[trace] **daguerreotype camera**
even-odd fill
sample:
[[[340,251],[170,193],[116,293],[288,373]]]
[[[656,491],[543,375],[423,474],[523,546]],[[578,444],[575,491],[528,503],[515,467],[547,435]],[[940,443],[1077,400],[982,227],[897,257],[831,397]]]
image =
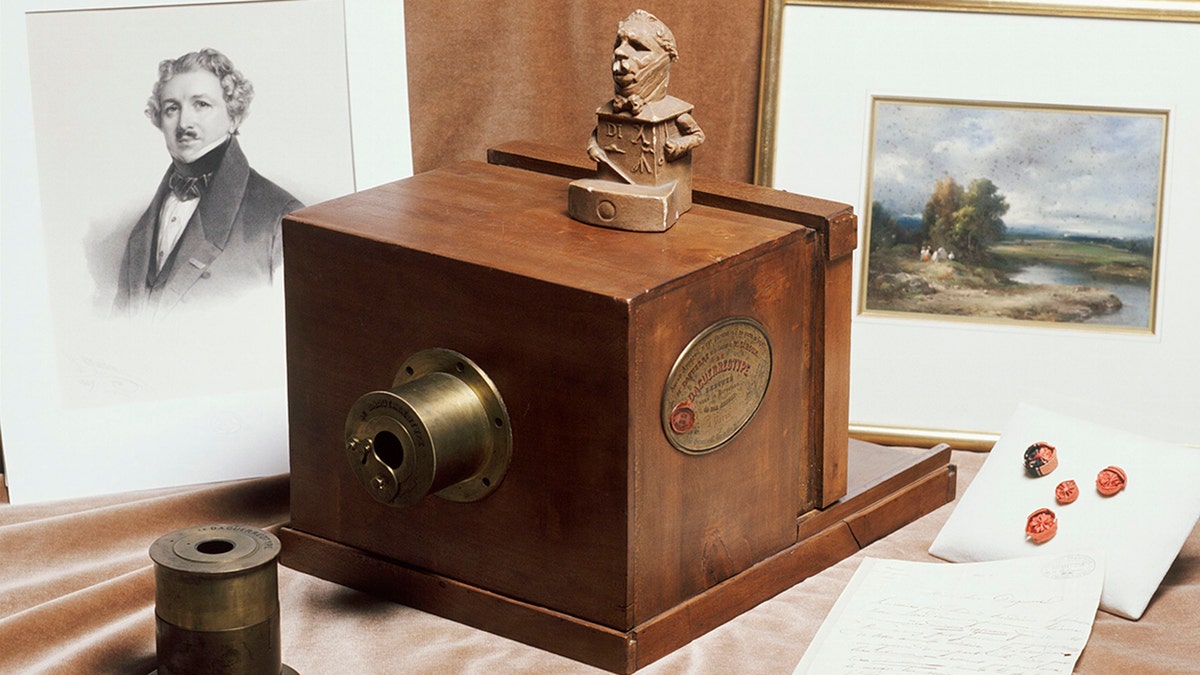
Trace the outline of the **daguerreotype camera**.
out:
[[[812,573],[811,537],[802,537],[797,518],[836,501],[845,494],[850,262],[856,220],[848,206],[740,184],[697,180],[692,206],[669,231],[651,234],[590,226],[568,217],[563,204],[569,183],[590,169],[528,143],[493,150],[488,163],[466,162],[305,209],[285,221],[291,458],[291,524],[282,532],[284,564],[618,672],[633,671]]]
[[[677,54],[670,31],[640,10],[621,22],[613,52],[614,97],[600,108],[585,158],[525,142],[490,150],[487,163],[465,162],[299,211],[284,221],[291,442],[291,524],[281,532],[283,564],[617,672],[632,672],[844,557],[911,514],[863,519],[858,532],[841,520],[900,484],[899,473],[847,500],[850,293],[857,220],[850,206],[738,183],[692,179],[689,152],[705,140],[688,104],[666,95],[667,70]]]

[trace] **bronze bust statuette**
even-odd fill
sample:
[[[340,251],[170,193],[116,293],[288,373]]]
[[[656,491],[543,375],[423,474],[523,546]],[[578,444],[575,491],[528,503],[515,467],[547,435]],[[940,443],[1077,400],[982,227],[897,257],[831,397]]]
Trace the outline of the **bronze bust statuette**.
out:
[[[572,182],[568,195],[568,212],[573,219],[594,225],[633,231],[663,232],[672,226],[679,216],[691,207],[691,151],[704,141],[704,133],[690,114],[693,106],[667,94],[670,66],[678,56],[674,36],[666,25],[645,10],[636,10],[619,24],[611,62],[615,97],[597,110],[597,125],[589,140],[587,153],[598,165],[596,177]]]

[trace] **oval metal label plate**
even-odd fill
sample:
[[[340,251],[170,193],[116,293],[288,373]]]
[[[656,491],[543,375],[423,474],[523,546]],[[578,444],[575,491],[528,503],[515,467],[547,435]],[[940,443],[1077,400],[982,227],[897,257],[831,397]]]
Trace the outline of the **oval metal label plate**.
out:
[[[713,451],[731,439],[749,422],[764,398],[770,378],[772,361],[770,341],[762,325],[750,318],[734,317],[721,320],[705,329],[684,348],[668,375],[662,398],[662,424],[666,437],[675,448],[688,454],[701,454]]]

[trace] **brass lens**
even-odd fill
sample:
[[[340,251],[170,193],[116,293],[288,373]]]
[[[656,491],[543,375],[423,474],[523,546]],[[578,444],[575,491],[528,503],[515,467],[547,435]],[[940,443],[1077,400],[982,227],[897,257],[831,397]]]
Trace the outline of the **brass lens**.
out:
[[[281,662],[277,566],[280,542],[272,533],[236,525],[208,525],[182,529],[158,538],[150,548],[150,556],[155,564],[156,596],[156,641],[159,675],[294,673]]]

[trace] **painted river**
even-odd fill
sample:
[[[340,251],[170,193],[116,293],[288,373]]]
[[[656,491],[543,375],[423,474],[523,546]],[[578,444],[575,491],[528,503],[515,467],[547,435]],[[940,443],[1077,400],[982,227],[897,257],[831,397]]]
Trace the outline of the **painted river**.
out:
[[[1151,298],[1150,282],[1137,283],[1095,278],[1074,268],[1049,264],[1034,264],[1026,267],[1010,277],[1013,281],[1028,284],[1074,286],[1089,286],[1107,290],[1115,294],[1122,302],[1122,308],[1116,312],[1091,317],[1086,323],[1141,328],[1150,328]]]

